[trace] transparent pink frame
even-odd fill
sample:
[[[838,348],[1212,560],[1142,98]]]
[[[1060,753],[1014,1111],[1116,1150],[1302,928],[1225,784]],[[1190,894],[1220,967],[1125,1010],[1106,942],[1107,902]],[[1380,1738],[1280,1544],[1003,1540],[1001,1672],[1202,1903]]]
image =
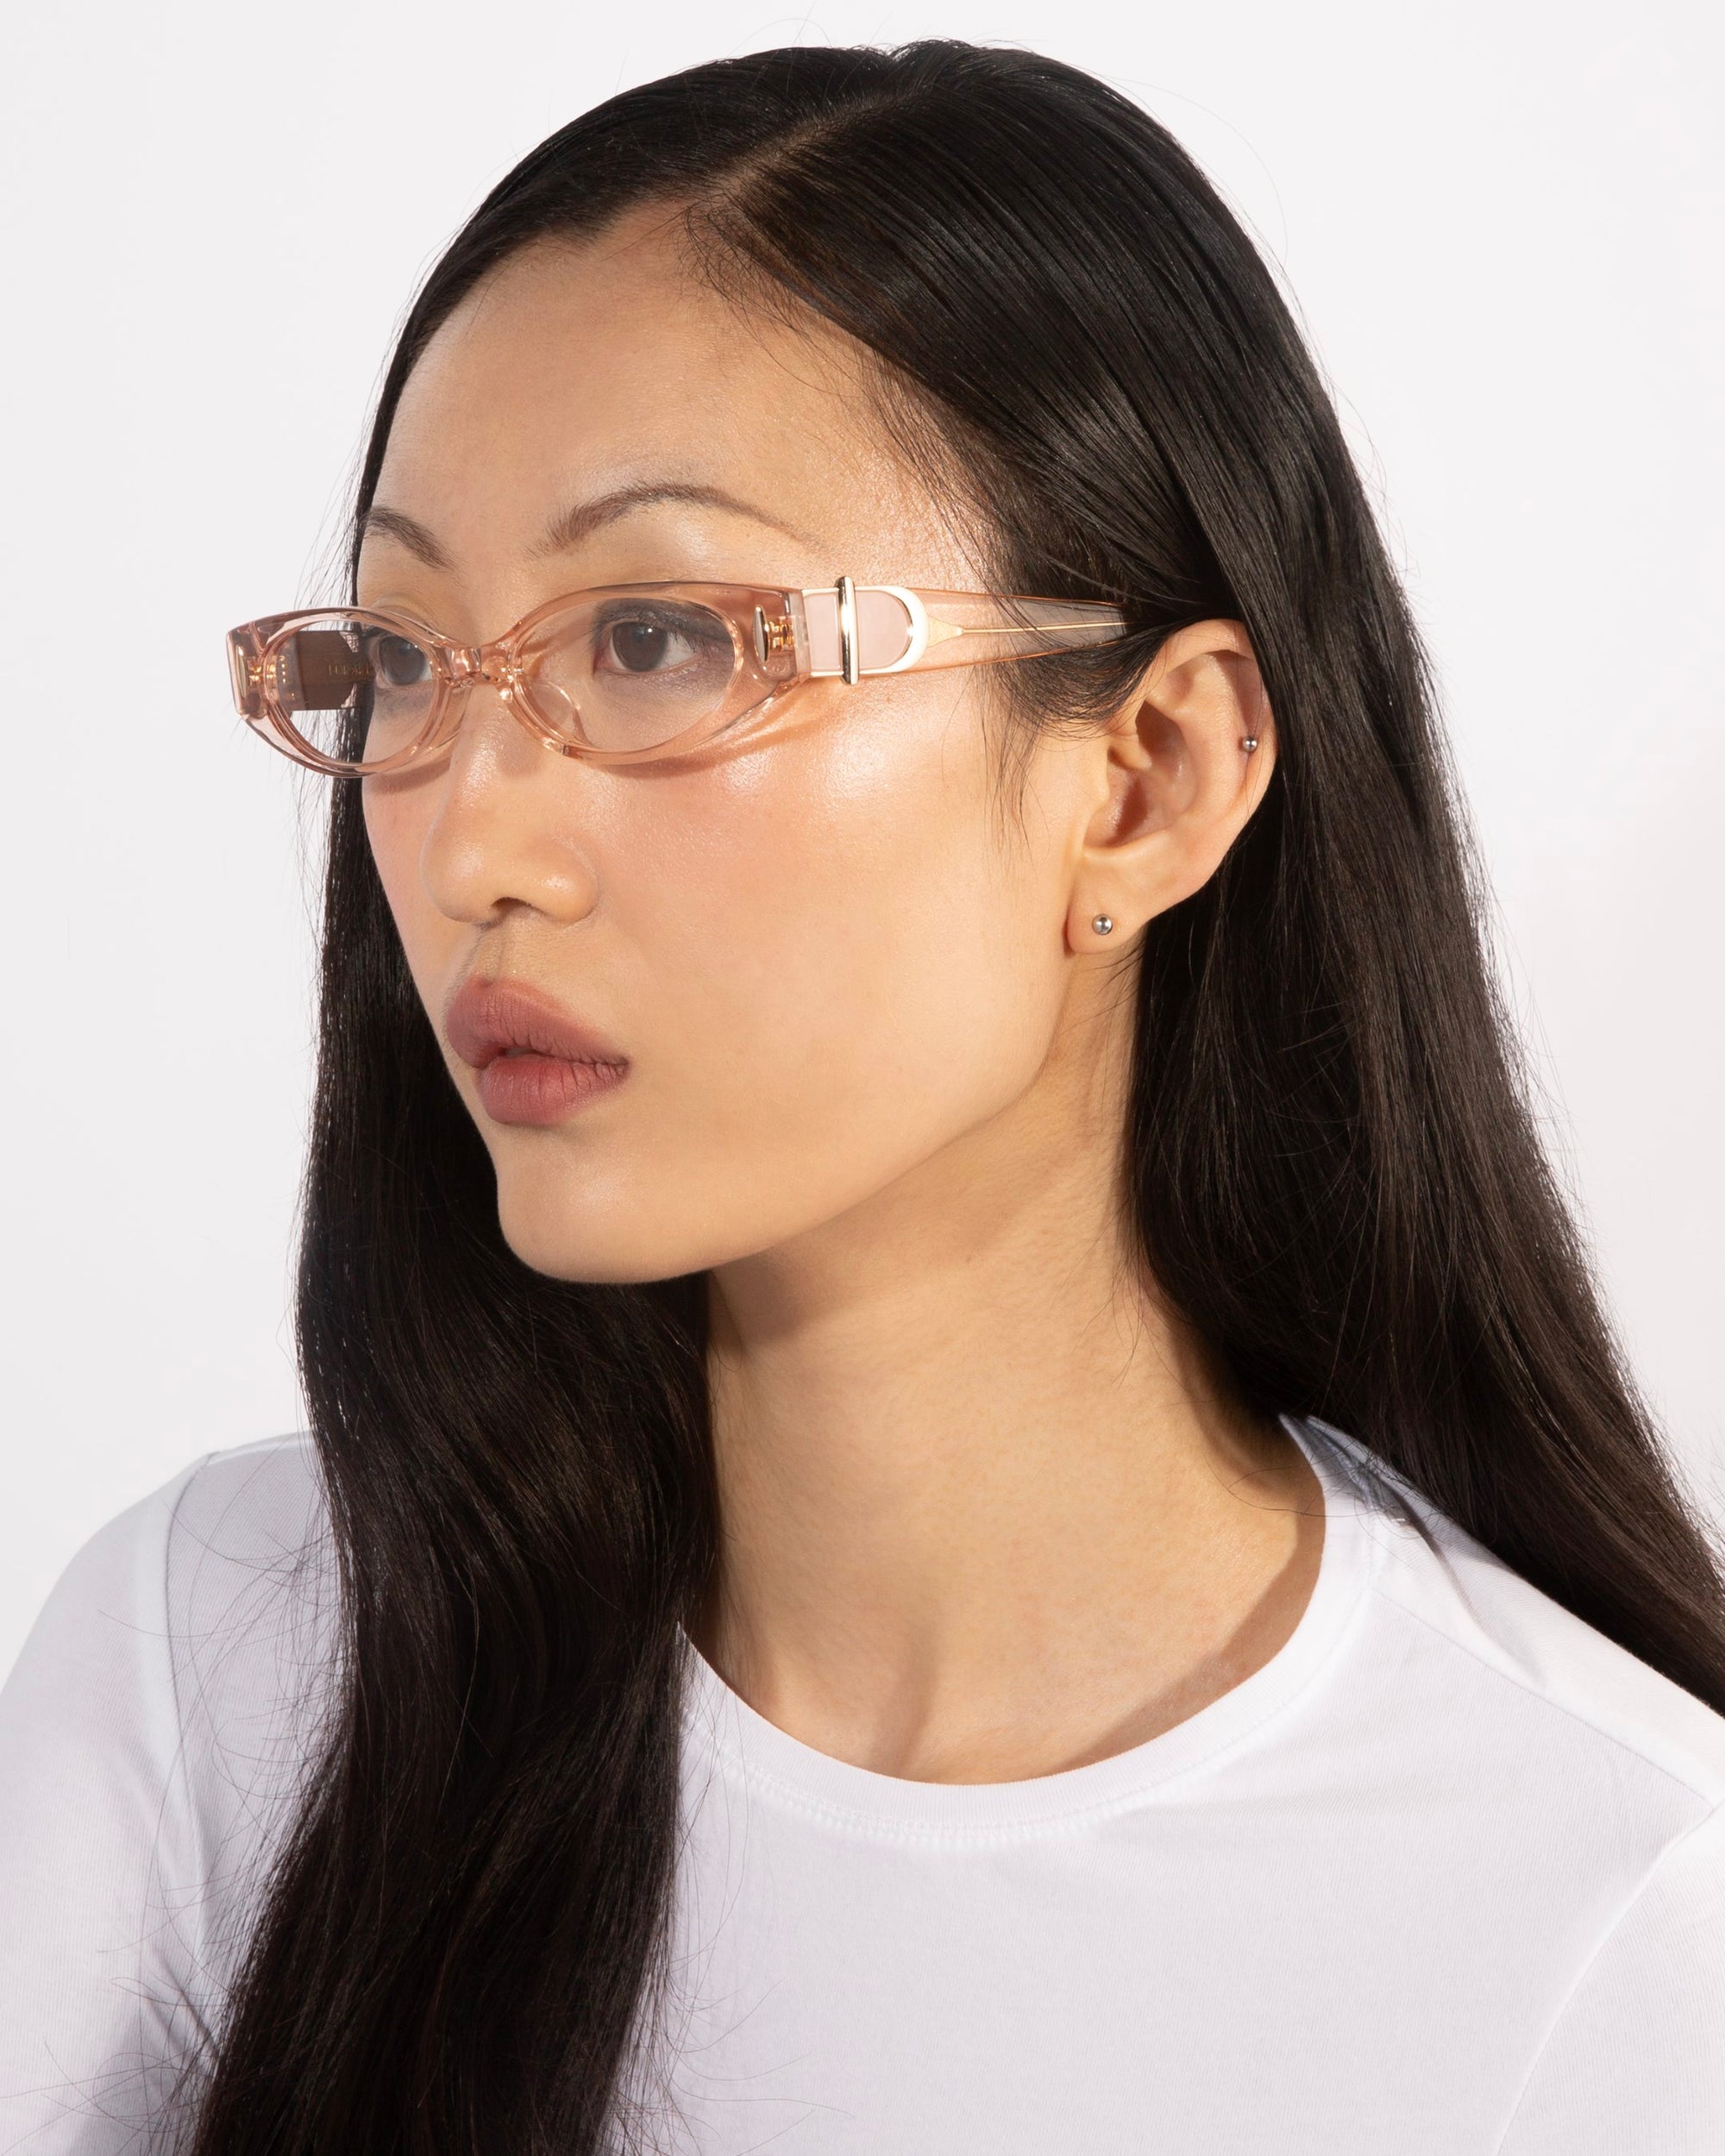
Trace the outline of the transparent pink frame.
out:
[[[238,712],[270,745],[307,768],[337,775],[378,774],[425,762],[454,740],[468,690],[486,683],[534,738],[564,755],[606,764],[631,764],[687,755],[723,735],[756,731],[795,689],[812,680],[835,679],[854,687],[866,678],[945,667],[1005,661],[1107,643],[1127,633],[1121,609],[1092,603],[857,584],[841,575],[833,586],[804,590],[682,582],[599,587],[564,595],[530,611],[498,638],[478,647],[455,643],[417,618],[389,610],[329,607],[268,616],[231,630],[227,642]],[[699,605],[729,625],[736,660],[728,690],[718,704],[674,736],[644,748],[609,749],[570,735],[534,699],[535,670],[561,625],[587,606],[632,594]],[[376,762],[348,762],[326,755],[297,730],[287,686],[292,673],[285,656],[299,630],[335,623],[368,624],[411,639],[431,656],[435,680],[426,717],[413,742]]]

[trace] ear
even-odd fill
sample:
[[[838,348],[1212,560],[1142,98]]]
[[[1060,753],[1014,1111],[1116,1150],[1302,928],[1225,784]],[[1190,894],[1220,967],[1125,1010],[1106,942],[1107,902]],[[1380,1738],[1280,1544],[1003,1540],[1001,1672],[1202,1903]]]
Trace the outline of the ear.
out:
[[[1077,744],[1090,764],[1082,775],[1091,812],[1077,838],[1066,935],[1069,949],[1085,953],[1117,950],[1151,918],[1192,894],[1208,881],[1262,799],[1274,768],[1276,748],[1273,718],[1247,634],[1239,623],[1211,619],[1177,631],[1165,641],[1132,697],[1105,730]],[[1112,920],[1112,931],[1099,934],[1093,924],[1097,915]]]

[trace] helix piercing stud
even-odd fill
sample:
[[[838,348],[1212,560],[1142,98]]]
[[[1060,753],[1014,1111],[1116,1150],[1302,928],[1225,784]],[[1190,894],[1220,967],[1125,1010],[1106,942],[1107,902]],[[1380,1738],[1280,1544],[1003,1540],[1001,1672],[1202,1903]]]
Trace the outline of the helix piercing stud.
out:
[[[1112,932],[1113,923],[1110,916],[1100,913],[1093,918],[1091,924],[1094,931],[1100,936],[1105,936]]]

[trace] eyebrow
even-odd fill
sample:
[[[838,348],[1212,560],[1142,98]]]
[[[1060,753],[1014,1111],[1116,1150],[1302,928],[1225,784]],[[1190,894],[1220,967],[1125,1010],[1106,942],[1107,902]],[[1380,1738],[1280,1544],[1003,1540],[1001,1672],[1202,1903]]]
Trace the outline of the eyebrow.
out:
[[[672,502],[718,509],[778,530],[806,546],[815,543],[806,534],[761,508],[717,486],[691,482],[648,480],[617,489],[588,501],[574,504],[551,518],[535,552],[543,555],[572,550],[602,527],[637,509]]]
[[[376,533],[393,538],[430,567],[446,571],[453,566],[434,534],[417,519],[384,505],[373,504],[367,509],[361,528],[361,537]]]
[[[665,503],[685,503],[723,511],[779,530],[806,547],[816,543],[806,532],[722,488],[705,484],[667,481],[643,481],[569,506],[551,517],[533,551],[541,558],[571,551],[603,527],[637,510]],[[374,504],[367,511],[362,530],[392,538],[430,568],[448,571],[454,564],[434,533],[417,520],[383,505]]]

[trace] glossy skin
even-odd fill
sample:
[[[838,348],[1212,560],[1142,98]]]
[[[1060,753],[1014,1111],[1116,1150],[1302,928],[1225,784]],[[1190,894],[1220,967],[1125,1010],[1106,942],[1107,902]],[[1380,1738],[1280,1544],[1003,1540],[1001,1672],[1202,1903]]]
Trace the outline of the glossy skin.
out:
[[[470,973],[526,981],[602,1032],[631,1060],[625,1081],[549,1130],[489,1119],[473,1071],[445,1049],[496,1167],[503,1232],[525,1263],[564,1279],[630,1281],[709,1270],[724,1559],[697,1640],[759,1710],[818,1746],[884,1771],[960,1780],[1011,1778],[1095,1758],[1182,1718],[1274,1652],[1305,1604],[1321,1537],[1310,1471],[1285,1436],[1254,1426],[1214,1387],[1201,1354],[1131,1274],[1116,1196],[1138,931],[1212,874],[1269,782],[1275,730],[1242,630],[1211,622],[1174,637],[1113,725],[1082,740],[1038,738],[1016,818],[1000,792],[996,687],[987,667],[803,689],[768,738],[689,763],[602,769],[536,745],[487,689],[475,693],[450,756],[430,770],[364,781],[367,830],[416,982],[435,1021]],[[962,513],[902,466],[873,415],[857,355],[835,332],[743,314],[687,273],[673,222],[657,212],[508,263],[445,325],[413,373],[392,429],[377,501],[436,540],[435,565],[386,520],[366,540],[359,592],[477,643],[545,599],[587,585],[658,579],[987,589]],[[669,486],[721,491],[736,502],[642,500],[548,551],[546,530],[573,505]]]

